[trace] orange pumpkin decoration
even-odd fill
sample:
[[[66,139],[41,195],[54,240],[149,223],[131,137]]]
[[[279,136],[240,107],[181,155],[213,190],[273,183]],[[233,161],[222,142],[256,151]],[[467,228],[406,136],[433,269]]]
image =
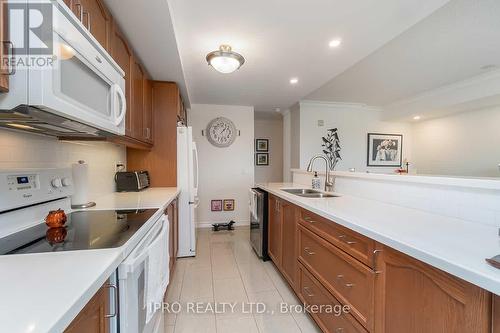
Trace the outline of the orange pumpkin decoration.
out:
[[[66,228],[62,227],[57,227],[59,228],[49,228],[46,233],[46,238],[49,243],[53,244],[60,243],[64,242],[67,232]]]
[[[50,228],[56,228],[63,227],[67,221],[67,217],[64,211],[65,210],[57,209],[59,210],[49,212],[45,220],[46,225]]]

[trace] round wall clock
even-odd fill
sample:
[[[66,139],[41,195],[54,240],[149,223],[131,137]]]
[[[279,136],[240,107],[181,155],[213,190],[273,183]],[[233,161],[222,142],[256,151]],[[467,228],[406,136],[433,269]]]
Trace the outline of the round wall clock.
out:
[[[236,128],[234,124],[229,118],[219,117],[212,120],[208,125],[206,130],[207,132],[207,138],[209,142],[213,145],[217,147],[227,147],[231,145],[235,141],[236,137]]]

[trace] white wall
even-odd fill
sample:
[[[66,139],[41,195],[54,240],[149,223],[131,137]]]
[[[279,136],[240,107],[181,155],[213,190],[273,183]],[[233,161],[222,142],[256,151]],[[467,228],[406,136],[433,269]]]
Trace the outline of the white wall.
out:
[[[326,135],[328,129],[337,127],[342,149],[340,153],[342,159],[337,165],[336,170],[346,171],[353,168],[361,172],[368,170],[379,173],[394,173],[395,167],[367,167],[367,133],[403,134],[403,159],[407,158],[411,163],[412,159],[411,152],[412,142],[411,123],[385,122],[381,120],[381,113],[378,109],[364,107],[357,105],[329,103],[308,101],[300,103],[300,168],[305,170],[311,157],[322,153],[321,138]],[[318,126],[318,120],[324,120],[324,126]],[[324,170],[324,166],[317,165],[317,169]]]
[[[39,168],[53,168],[70,167],[79,160],[85,160],[89,167],[89,180],[90,184],[89,189],[90,198],[100,195],[110,193],[115,191],[114,175],[115,171],[115,163],[119,161],[126,163],[126,150],[124,147],[105,142],[62,142],[49,137],[30,134],[0,129],[0,169]]]
[[[200,204],[197,210],[197,223],[199,227],[207,227],[216,222],[228,222],[233,219],[240,225],[249,225],[249,211],[248,206],[249,190],[254,184],[254,107],[240,106],[197,104],[192,104],[191,108],[188,113],[189,123],[193,128],[193,137],[197,144],[199,155],[200,176],[199,191]],[[226,117],[232,120],[241,134],[231,146],[226,148],[218,148],[210,144],[206,137],[202,136],[202,132],[211,120],[220,116]],[[211,199],[235,199],[235,212],[211,212]]]
[[[290,162],[291,168],[300,168],[300,158],[301,134],[302,136],[301,129],[301,122],[300,105],[296,104],[290,108],[290,119],[291,139],[290,143],[291,147],[291,151]]]
[[[436,119],[416,123],[413,130],[414,136],[414,155],[418,174],[436,174],[481,177],[500,177],[499,165],[500,161],[500,107],[470,111]]]
[[[269,139],[269,166],[259,166],[255,165],[255,183],[278,182],[283,182],[283,155],[284,151],[283,146],[283,120],[280,114],[274,113],[267,115],[271,112],[255,112],[255,116],[254,133],[255,139]]]

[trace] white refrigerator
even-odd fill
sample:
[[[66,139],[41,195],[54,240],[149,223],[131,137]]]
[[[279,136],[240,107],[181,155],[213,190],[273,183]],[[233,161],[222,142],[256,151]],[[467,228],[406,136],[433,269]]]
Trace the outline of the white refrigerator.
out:
[[[196,240],[195,211],[199,203],[198,194],[199,173],[198,162],[198,157],[196,145],[193,139],[191,127],[177,127],[177,186],[180,190],[178,203],[179,223],[179,240],[178,257],[190,257],[196,255]]]

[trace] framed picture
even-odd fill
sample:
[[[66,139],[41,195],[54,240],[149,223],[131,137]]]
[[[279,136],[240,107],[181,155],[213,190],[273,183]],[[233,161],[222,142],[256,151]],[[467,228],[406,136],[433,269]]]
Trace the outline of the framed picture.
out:
[[[256,139],[256,151],[259,152],[268,152],[269,150],[269,140],[267,139]]]
[[[223,202],[223,210],[226,211],[234,211],[235,207],[235,200],[233,199],[224,199]]]
[[[400,167],[402,164],[402,152],[403,136],[399,134],[390,134],[368,133],[368,141],[367,166],[378,167]]]
[[[211,200],[211,211],[222,211],[223,200]]]
[[[256,153],[255,155],[256,160],[255,162],[257,166],[268,166],[269,164],[269,154],[267,153]]]

